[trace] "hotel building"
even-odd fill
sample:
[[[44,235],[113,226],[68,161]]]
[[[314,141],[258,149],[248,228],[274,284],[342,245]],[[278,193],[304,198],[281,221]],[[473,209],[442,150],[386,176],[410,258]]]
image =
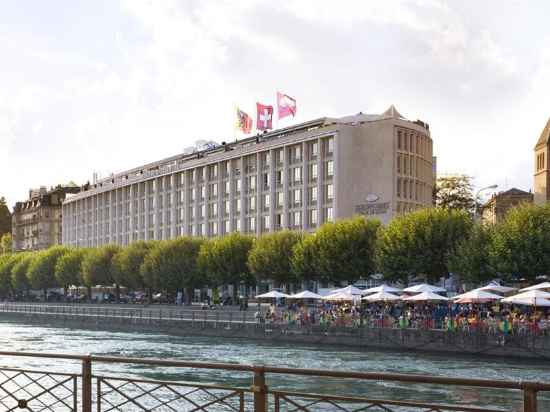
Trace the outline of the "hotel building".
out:
[[[423,122],[405,120],[393,106],[384,113],[375,115],[359,114],[341,118],[322,118],[286,128],[172,157],[122,172],[84,187],[82,191],[66,199],[63,204],[63,245],[96,246],[111,243],[125,245],[139,239],[168,239],[183,235],[213,237],[236,231],[257,235],[283,229],[313,231],[325,222],[360,214],[375,217],[386,223],[396,214],[432,206],[432,193],[434,181],[432,147],[429,126]]]

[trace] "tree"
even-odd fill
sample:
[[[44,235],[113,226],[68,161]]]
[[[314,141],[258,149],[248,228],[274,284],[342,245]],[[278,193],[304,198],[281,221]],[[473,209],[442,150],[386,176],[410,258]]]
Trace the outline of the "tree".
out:
[[[113,263],[113,257],[120,251],[120,247],[116,245],[107,245],[102,247],[90,250],[85,256],[82,262],[82,279],[84,284],[88,289],[88,299],[91,299],[91,288],[95,285],[113,285],[115,282],[115,278],[114,274],[115,270]],[[116,285],[117,301],[119,296],[119,285]]]
[[[307,235],[306,234],[294,245],[291,256],[291,264],[292,272],[297,278],[306,281],[318,280],[320,278],[318,261],[317,257],[319,256],[319,242],[317,242],[314,234]]]
[[[248,263],[251,273],[258,279],[272,280],[277,288],[283,284],[288,285],[299,281],[292,269],[291,258],[294,246],[299,242],[303,235],[300,233],[286,230],[282,231],[266,234],[257,239],[252,249],[249,254]]]
[[[6,199],[4,197],[0,197],[0,236],[6,233],[11,233],[12,221],[11,214],[8,207],[6,203]]]
[[[58,259],[55,268],[55,276],[57,283],[63,287],[65,297],[68,289],[71,285],[79,286],[84,284],[82,277],[82,263],[87,253],[87,249],[70,249]]]
[[[186,303],[190,305],[192,297],[193,289],[204,285],[206,282],[205,278],[199,273],[198,266],[198,255],[203,240],[198,238],[182,237],[171,240],[167,240],[159,242],[149,251],[144,260],[141,271],[146,285],[159,290],[165,290],[168,292],[176,292],[179,290],[184,289],[186,293]]]
[[[18,255],[14,260],[16,262],[11,269],[11,273],[12,287],[16,294],[26,293],[27,297],[29,293],[31,286],[29,278],[29,268],[32,264],[37,255],[36,252],[26,252]]]
[[[473,213],[476,206],[476,199],[474,198],[472,180],[470,176],[464,175],[458,175],[456,176],[446,176],[438,177],[436,182],[434,194],[437,206],[442,208],[462,210]]]
[[[20,255],[15,255],[5,254],[0,256],[0,296],[5,297],[9,296],[12,290],[11,275],[11,270],[13,266],[18,260]]]
[[[501,224],[496,227],[490,252],[492,261],[499,272],[509,276],[520,276],[532,280],[541,275],[550,275],[550,205],[541,206],[527,205],[521,205],[510,210]]]
[[[69,250],[65,247],[61,246],[55,246],[46,250],[39,252],[28,269],[28,275],[31,286],[35,289],[42,289],[44,292],[44,297],[47,298],[47,289],[57,287],[58,285],[55,274],[55,270],[58,259],[64,255]]]
[[[4,233],[0,238],[0,254],[7,254],[12,252],[12,237],[11,233]]]
[[[144,280],[140,270],[146,256],[154,245],[154,242],[137,241],[122,249],[114,256],[114,279],[116,283],[135,290],[144,288],[145,286]]]
[[[440,277],[448,274],[448,259],[455,251],[458,244],[469,235],[473,221],[467,212],[458,210],[434,208],[417,211],[394,218],[388,225],[380,231],[377,248],[377,259],[379,268],[387,279],[408,281],[409,275],[418,276],[424,276],[430,281],[437,281]]]
[[[494,226],[475,224],[472,229],[469,235],[460,241],[457,245],[455,253],[449,256],[449,267],[450,271],[459,275],[462,280],[475,284],[491,280],[496,274],[490,254],[491,246],[493,239]]]
[[[255,279],[251,274],[248,265],[248,255],[253,245],[254,241],[252,237],[235,232],[222,238],[218,238],[206,241],[202,245],[199,254],[198,259],[200,270],[206,274],[213,285],[233,285],[234,297],[236,302],[238,287],[241,282],[248,286],[255,284]]]
[[[377,238],[377,234],[380,224],[378,220],[368,220],[359,216],[354,218],[325,224],[315,233],[314,239],[317,244],[317,271],[322,280],[339,282],[343,281],[354,282],[362,276],[373,274],[375,270],[375,249]]]

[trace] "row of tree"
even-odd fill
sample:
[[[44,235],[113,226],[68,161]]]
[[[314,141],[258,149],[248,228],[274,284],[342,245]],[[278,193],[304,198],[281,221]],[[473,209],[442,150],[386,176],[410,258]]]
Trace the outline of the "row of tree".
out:
[[[78,249],[57,246],[43,251],[0,255],[0,295],[24,295],[30,289],[47,289],[56,287],[108,285],[123,286],[133,290],[165,291],[171,294],[183,290],[188,297],[193,289],[207,286],[236,285],[254,286],[258,281],[271,280],[277,288],[317,280],[338,284],[351,282],[378,272],[388,280],[406,282],[412,277],[421,277],[433,282],[452,272],[469,282],[479,283],[497,276],[507,278],[521,276],[531,280],[550,272],[550,207],[522,206],[512,210],[502,224],[490,226],[474,222],[470,214],[462,210],[431,208],[396,217],[385,227],[377,221],[359,217],[325,224],[314,234],[286,231],[272,233],[256,238],[237,233],[214,239],[184,237],[162,241],[138,241],[126,247],[111,245],[96,248]]]

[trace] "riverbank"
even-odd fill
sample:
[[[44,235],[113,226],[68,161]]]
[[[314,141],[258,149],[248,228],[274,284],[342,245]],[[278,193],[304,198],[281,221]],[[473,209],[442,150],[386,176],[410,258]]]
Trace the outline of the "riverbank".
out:
[[[494,356],[512,358],[535,359],[550,361],[550,336],[508,336],[469,332],[448,332],[439,330],[333,327],[326,328],[317,326],[288,326],[260,324],[250,319],[250,314],[243,313],[222,319],[219,313],[205,311],[196,313],[179,311],[163,312],[139,312],[99,308],[93,312],[80,309],[61,308],[58,312],[51,313],[43,307],[34,305],[14,306],[0,305],[0,319],[42,325],[46,323],[76,329],[129,332],[145,332],[162,333],[175,336],[196,336],[243,339],[313,345],[334,345],[364,349],[368,348],[390,350],[401,352],[419,352]]]

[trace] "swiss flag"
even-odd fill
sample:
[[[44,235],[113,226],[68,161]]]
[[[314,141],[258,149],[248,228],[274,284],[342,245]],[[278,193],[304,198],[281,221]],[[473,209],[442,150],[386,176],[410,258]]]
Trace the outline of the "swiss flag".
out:
[[[257,117],[256,128],[259,130],[265,130],[272,129],[273,110],[274,112],[273,106],[268,105],[264,105],[260,103],[257,103]]]

